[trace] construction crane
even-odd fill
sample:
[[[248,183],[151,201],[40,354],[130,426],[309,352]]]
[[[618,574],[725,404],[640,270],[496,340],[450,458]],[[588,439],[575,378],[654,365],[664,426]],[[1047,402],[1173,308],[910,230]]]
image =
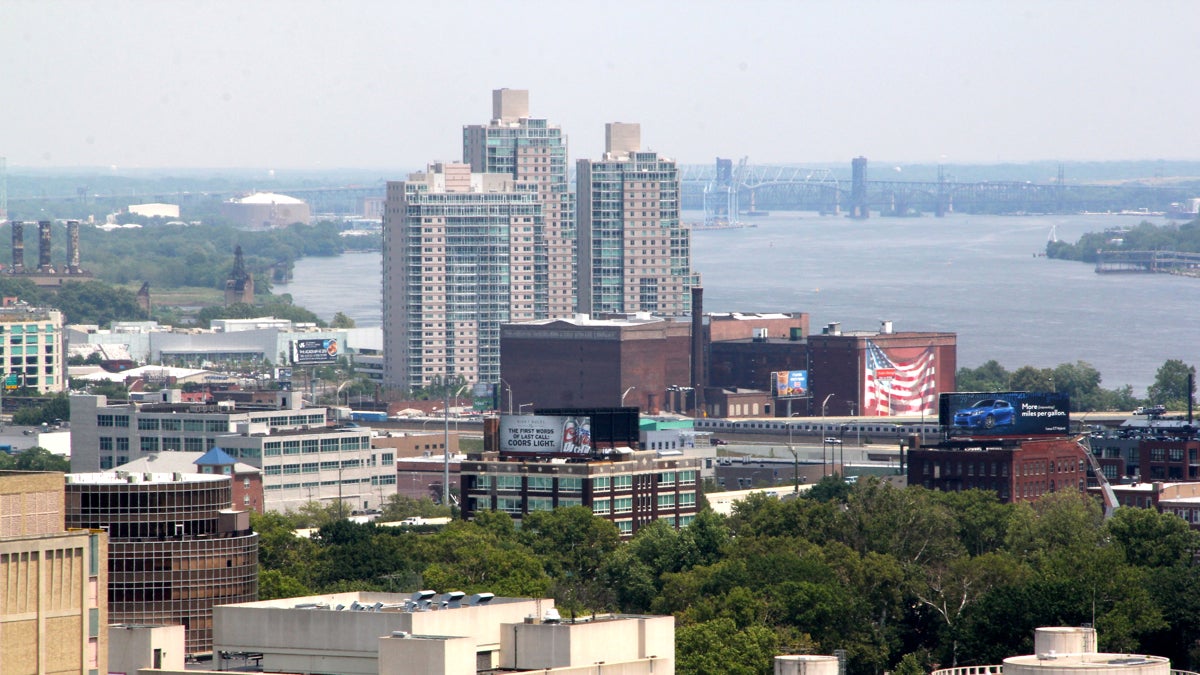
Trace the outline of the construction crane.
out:
[[[1090,434],[1085,433],[1075,437],[1074,440],[1084,455],[1096,478],[1104,506],[1104,516],[1106,520],[1112,517],[1115,510],[1119,505],[1115,492],[1109,483],[1091,449],[1090,444]]]

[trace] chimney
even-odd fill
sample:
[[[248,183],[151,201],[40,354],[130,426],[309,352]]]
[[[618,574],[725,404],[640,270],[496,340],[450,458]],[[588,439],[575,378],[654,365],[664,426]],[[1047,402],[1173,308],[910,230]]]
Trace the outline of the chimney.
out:
[[[78,274],[81,272],[79,254],[79,228],[80,224],[78,220],[71,220],[67,222],[68,234],[67,251],[68,263],[67,274]]]
[[[24,249],[23,238],[23,227],[24,223],[21,221],[13,221],[12,226],[12,268],[15,273],[20,273],[24,271],[23,258]]]
[[[39,235],[39,256],[38,273],[54,273],[51,258],[51,246],[52,242],[51,221],[38,221]]]
[[[705,402],[704,390],[706,385],[703,313],[703,287],[693,287],[691,291],[692,331],[692,351],[691,376],[696,412],[705,411]]]

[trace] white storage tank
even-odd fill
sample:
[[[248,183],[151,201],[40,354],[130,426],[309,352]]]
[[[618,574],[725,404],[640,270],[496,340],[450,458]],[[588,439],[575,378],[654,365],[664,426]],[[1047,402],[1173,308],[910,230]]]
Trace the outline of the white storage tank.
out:
[[[838,675],[838,660],[835,656],[813,655],[785,655],[774,657],[774,675]]]

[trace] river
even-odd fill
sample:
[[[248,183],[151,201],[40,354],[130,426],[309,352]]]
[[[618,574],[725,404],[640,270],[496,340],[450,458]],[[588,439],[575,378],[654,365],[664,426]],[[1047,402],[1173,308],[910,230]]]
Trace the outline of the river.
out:
[[[1061,240],[1075,241],[1085,232],[1138,224],[1137,218],[1114,216],[974,216],[850,219],[804,213],[780,212],[753,219],[755,227],[692,232],[693,267],[703,275],[705,312],[809,312],[813,333],[829,322],[841,322],[843,330],[876,329],[882,320],[893,320],[896,331],[946,331],[958,334],[958,366],[975,367],[992,358],[1011,371],[1023,365],[1048,368],[1066,362],[1085,361],[1101,372],[1106,389],[1130,384],[1140,397],[1165,359],[1197,363],[1196,335],[1200,322],[1200,280],[1161,274],[1096,275],[1091,265],[1039,257],[1053,227]],[[379,253],[349,253],[333,258],[305,258],[296,263],[294,281],[274,287],[327,320],[339,310],[364,327],[381,325],[381,269]]]

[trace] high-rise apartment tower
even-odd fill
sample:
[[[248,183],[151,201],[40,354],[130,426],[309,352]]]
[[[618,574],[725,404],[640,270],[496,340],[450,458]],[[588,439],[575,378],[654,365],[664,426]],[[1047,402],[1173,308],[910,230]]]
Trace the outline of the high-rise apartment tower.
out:
[[[640,148],[640,124],[612,123],[606,125],[606,150],[601,160],[579,160],[577,167],[579,312],[594,314],[647,312],[665,316],[680,316],[690,314],[690,289],[699,284],[699,275],[690,269],[690,232],[680,221],[680,180],[676,162]]]
[[[500,89],[493,91],[493,112],[491,121],[485,125],[469,125],[463,127],[463,162],[470,165],[472,173],[504,173],[515,180],[534,184],[542,206],[544,226],[534,231],[535,307],[539,317],[560,318],[572,316],[576,310],[575,241],[576,237],[575,196],[569,186],[567,140],[560,127],[548,123],[546,119],[529,117],[529,94],[528,90]]]
[[[426,172],[412,174],[406,182],[388,182],[383,231],[383,320],[385,355],[384,386],[404,390],[446,382],[495,383],[499,381],[500,324],[547,317],[547,308],[538,304],[539,288],[544,292],[545,276],[539,276],[539,236],[545,225],[537,184],[500,173],[477,173],[467,164],[432,164]]]

